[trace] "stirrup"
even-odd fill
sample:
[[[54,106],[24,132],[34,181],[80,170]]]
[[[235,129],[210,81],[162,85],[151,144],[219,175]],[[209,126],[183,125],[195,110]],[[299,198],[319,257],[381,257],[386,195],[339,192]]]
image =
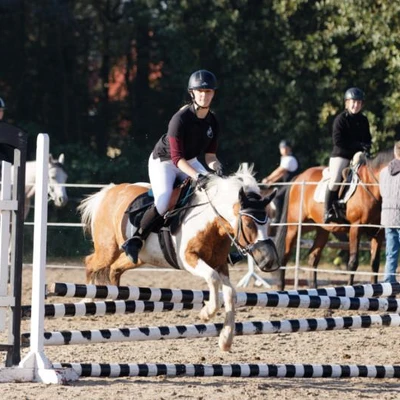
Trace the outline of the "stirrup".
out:
[[[332,223],[346,224],[350,224],[350,223],[345,217],[338,215],[334,212],[333,212],[324,216],[324,223],[329,223],[334,222]]]
[[[133,236],[133,237],[124,242],[121,247],[125,252],[126,256],[135,264],[137,264],[138,260],[138,256],[141,249],[143,245],[143,239],[139,236]]]

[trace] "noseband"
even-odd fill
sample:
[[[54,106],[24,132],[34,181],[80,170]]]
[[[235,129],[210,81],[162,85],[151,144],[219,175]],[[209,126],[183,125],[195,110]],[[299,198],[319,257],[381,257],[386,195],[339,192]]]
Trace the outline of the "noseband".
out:
[[[261,210],[254,208],[249,208],[239,209],[239,214],[237,227],[236,232],[234,236],[230,234],[228,230],[224,226],[225,231],[229,238],[230,238],[231,242],[242,255],[245,256],[249,254],[253,257],[252,253],[254,247],[256,243],[251,243],[246,236],[243,227],[242,217],[246,216],[252,219],[256,222],[261,225],[265,225],[268,221],[268,217],[265,211],[262,213],[265,213],[265,217],[262,219],[257,218],[254,214],[258,213],[261,214]],[[205,191],[210,205],[217,216],[224,221],[227,222],[225,218],[221,215],[213,204],[208,195],[207,191]],[[240,234],[242,234],[244,241],[245,239],[246,244],[245,246],[241,245],[238,239]],[[269,242],[273,243],[272,239],[269,238],[264,241],[269,243]]]

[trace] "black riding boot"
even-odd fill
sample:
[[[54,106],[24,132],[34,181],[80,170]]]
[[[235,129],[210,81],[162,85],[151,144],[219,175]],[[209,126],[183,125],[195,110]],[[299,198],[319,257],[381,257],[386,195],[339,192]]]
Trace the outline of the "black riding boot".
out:
[[[160,215],[153,204],[144,214],[140,224],[140,227],[133,237],[127,240],[122,246],[122,248],[125,252],[127,256],[135,265],[138,261],[138,255],[143,245],[143,243],[147,238],[156,224],[160,223]]]
[[[333,205],[336,200],[337,202],[338,196],[338,192],[336,191],[332,191],[328,188],[326,192],[325,199],[325,206],[324,223],[335,222],[337,222],[337,218]]]

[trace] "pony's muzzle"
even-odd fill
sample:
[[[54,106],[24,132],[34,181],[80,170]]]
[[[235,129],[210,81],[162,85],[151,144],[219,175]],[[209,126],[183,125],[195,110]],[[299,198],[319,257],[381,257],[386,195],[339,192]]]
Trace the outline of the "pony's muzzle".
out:
[[[280,263],[279,258],[275,244],[269,237],[268,239],[257,241],[248,251],[253,258],[257,266],[261,271],[266,272],[272,272],[280,268]]]

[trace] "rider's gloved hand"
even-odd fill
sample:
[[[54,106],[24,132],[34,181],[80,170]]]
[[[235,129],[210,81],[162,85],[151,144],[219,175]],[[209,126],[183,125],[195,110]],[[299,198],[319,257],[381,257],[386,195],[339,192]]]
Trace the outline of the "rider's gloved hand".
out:
[[[198,190],[203,190],[206,186],[209,179],[207,175],[199,174],[198,173],[196,180],[196,187],[200,189]]]
[[[219,163],[215,170],[215,172],[217,176],[222,177],[224,176],[223,169],[222,165],[220,164]]]
[[[364,152],[367,157],[371,157],[370,156],[371,145],[366,143],[361,143],[361,147],[363,152]]]

